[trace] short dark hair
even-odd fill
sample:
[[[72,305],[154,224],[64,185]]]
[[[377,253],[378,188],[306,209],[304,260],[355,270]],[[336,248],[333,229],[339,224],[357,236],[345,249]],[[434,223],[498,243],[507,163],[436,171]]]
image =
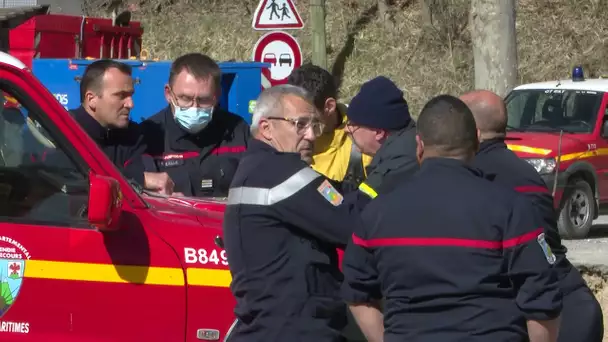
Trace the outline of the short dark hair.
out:
[[[464,156],[469,153],[475,153],[479,145],[475,120],[471,111],[463,101],[451,95],[439,95],[426,103],[417,121],[417,128],[418,134],[426,147],[430,147],[435,149],[441,154],[445,156]]]
[[[107,70],[114,68],[127,75],[132,76],[132,67],[124,63],[109,59],[101,59],[88,65],[85,70],[80,83],[80,99],[81,103],[84,103],[85,97],[87,91],[92,91],[99,94],[102,90],[103,84],[103,78]]]
[[[219,90],[221,86],[221,71],[219,66],[213,59],[206,55],[199,53],[189,53],[176,58],[171,66],[169,76],[169,85],[172,85],[178,74],[185,70],[197,79],[207,79],[208,77],[212,77],[216,87]]]
[[[324,107],[325,103],[328,98],[337,98],[338,89],[335,78],[326,70],[310,63],[307,63],[292,71],[288,78],[287,83],[293,85],[302,87],[310,93],[313,98],[315,107],[322,111]]]

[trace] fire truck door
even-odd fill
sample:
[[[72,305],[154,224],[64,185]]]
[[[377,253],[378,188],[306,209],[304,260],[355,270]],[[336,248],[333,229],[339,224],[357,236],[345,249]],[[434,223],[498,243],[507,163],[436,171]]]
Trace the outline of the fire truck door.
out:
[[[112,232],[102,232],[91,229],[72,230],[70,237],[71,261],[81,268],[82,281],[73,283],[72,300],[79,304],[74,310],[74,328],[84,341],[183,341],[186,318],[186,294],[183,270],[176,254],[168,245],[155,234],[149,232],[138,215],[124,206],[120,230]]]
[[[597,154],[596,161],[597,159],[596,167],[598,182],[599,197],[602,202],[606,201],[608,198],[608,114],[608,107],[606,107],[606,100],[604,100],[599,111],[600,121],[599,133],[600,137],[597,141],[597,144],[588,144],[588,149],[595,149]]]
[[[69,158],[64,146],[70,145],[58,132],[53,122],[41,112],[27,92],[11,81],[15,77],[0,70],[0,86],[4,99],[0,119],[4,128],[0,136],[0,152],[4,157],[0,166],[0,341],[70,341],[73,302],[70,284],[78,274],[69,261],[69,248],[68,241],[71,230],[88,226],[82,215],[87,202],[88,181],[86,176]],[[58,167],[54,160],[43,158],[46,151],[67,162]]]

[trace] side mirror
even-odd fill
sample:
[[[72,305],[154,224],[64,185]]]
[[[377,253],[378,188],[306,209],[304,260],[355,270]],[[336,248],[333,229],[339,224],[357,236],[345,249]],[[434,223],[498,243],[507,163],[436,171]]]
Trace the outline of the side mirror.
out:
[[[90,172],[89,177],[90,186],[88,206],[88,220],[91,225],[101,231],[116,231],[119,227],[119,220],[122,210],[122,195],[119,184],[115,179],[108,177],[100,176]]]
[[[605,119],[603,122],[601,134],[602,137],[608,137],[608,119]]]

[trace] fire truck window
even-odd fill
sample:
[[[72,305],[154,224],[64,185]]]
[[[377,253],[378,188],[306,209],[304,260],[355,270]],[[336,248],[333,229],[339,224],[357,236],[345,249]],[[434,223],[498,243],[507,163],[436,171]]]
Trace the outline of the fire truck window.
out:
[[[596,92],[575,90],[547,89],[516,90],[507,100],[507,106],[510,128],[522,131],[561,131],[579,133],[587,133],[593,130],[603,95]]]
[[[28,106],[18,100],[5,90],[1,94],[2,105],[0,110],[0,221],[19,222],[52,226],[80,226],[86,224],[86,207],[88,200],[88,179],[76,166],[49,132],[40,122],[35,111],[28,111]]]
[[[526,92],[513,92],[507,101],[507,107],[509,127],[510,126],[518,127],[523,115],[526,104],[530,97],[530,93]]]

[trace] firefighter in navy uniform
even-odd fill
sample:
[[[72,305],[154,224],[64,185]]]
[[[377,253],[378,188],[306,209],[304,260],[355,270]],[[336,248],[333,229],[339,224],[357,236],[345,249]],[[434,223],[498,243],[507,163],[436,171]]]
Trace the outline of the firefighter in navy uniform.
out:
[[[221,71],[217,63],[207,56],[199,53],[189,53],[178,58],[172,63],[168,83],[165,87],[165,96],[169,106],[142,123],[143,130],[148,148],[146,152],[153,157],[155,162],[151,167],[152,170],[167,172],[175,182],[175,191],[187,196],[201,197],[205,196],[220,197],[227,196],[228,189],[241,155],[245,151],[250,135],[248,125],[241,117],[223,110],[218,107],[221,89]]]
[[[344,248],[352,232],[352,223],[346,206],[341,205],[343,198],[326,177],[313,170],[304,160],[310,160],[313,142],[323,131],[323,125],[308,93],[302,88],[291,85],[280,85],[266,90],[259,96],[253,116],[252,125],[253,138],[240,163],[230,188],[224,220],[224,241],[232,277],[231,290],[237,302],[235,310],[237,322],[228,338],[228,342],[253,341],[308,341],[323,342],[344,341],[341,333],[346,324],[346,306],[339,296],[340,285],[343,278],[338,266],[337,248]]]
[[[145,165],[150,158],[144,155],[146,147],[140,126],[129,119],[130,112],[133,107],[133,98],[134,88],[131,67],[123,63],[106,59],[92,62],[85,70],[80,85],[81,106],[69,112],[85,131],[99,146],[107,156],[123,174],[126,178],[131,179],[147,189],[168,195],[172,195],[174,183],[167,173],[150,170],[146,170]],[[63,153],[52,153],[48,158],[55,158],[56,163],[65,163],[59,159],[64,159]],[[68,160],[66,165],[72,165]]]
[[[552,267],[555,257],[546,244],[540,218],[526,199],[514,191],[492,183],[469,165],[478,148],[478,137],[474,119],[470,111],[462,101],[449,95],[442,95],[428,101],[417,120],[417,154],[421,164],[420,170],[411,178],[397,183],[394,191],[380,195],[366,206],[345,253],[343,264],[345,278],[341,292],[369,341],[402,342],[468,341],[517,341],[552,342],[556,341],[562,302],[556,275]],[[385,298],[384,315],[377,309],[380,298]]]
[[[603,338],[603,317],[600,305],[579,272],[569,261],[566,255],[567,249],[562,244],[557,227],[556,218],[557,214],[553,205],[553,197],[544,181],[532,166],[507,148],[505,141],[508,117],[505,105],[501,97],[489,91],[483,90],[478,90],[463,94],[461,98],[468,106],[474,115],[481,140],[480,149],[474,160],[473,165],[485,173],[493,175],[495,182],[506,186],[526,195],[534,204],[544,219],[545,234],[547,242],[556,257],[555,270],[557,271],[563,297],[559,342],[575,341],[601,342]]]

